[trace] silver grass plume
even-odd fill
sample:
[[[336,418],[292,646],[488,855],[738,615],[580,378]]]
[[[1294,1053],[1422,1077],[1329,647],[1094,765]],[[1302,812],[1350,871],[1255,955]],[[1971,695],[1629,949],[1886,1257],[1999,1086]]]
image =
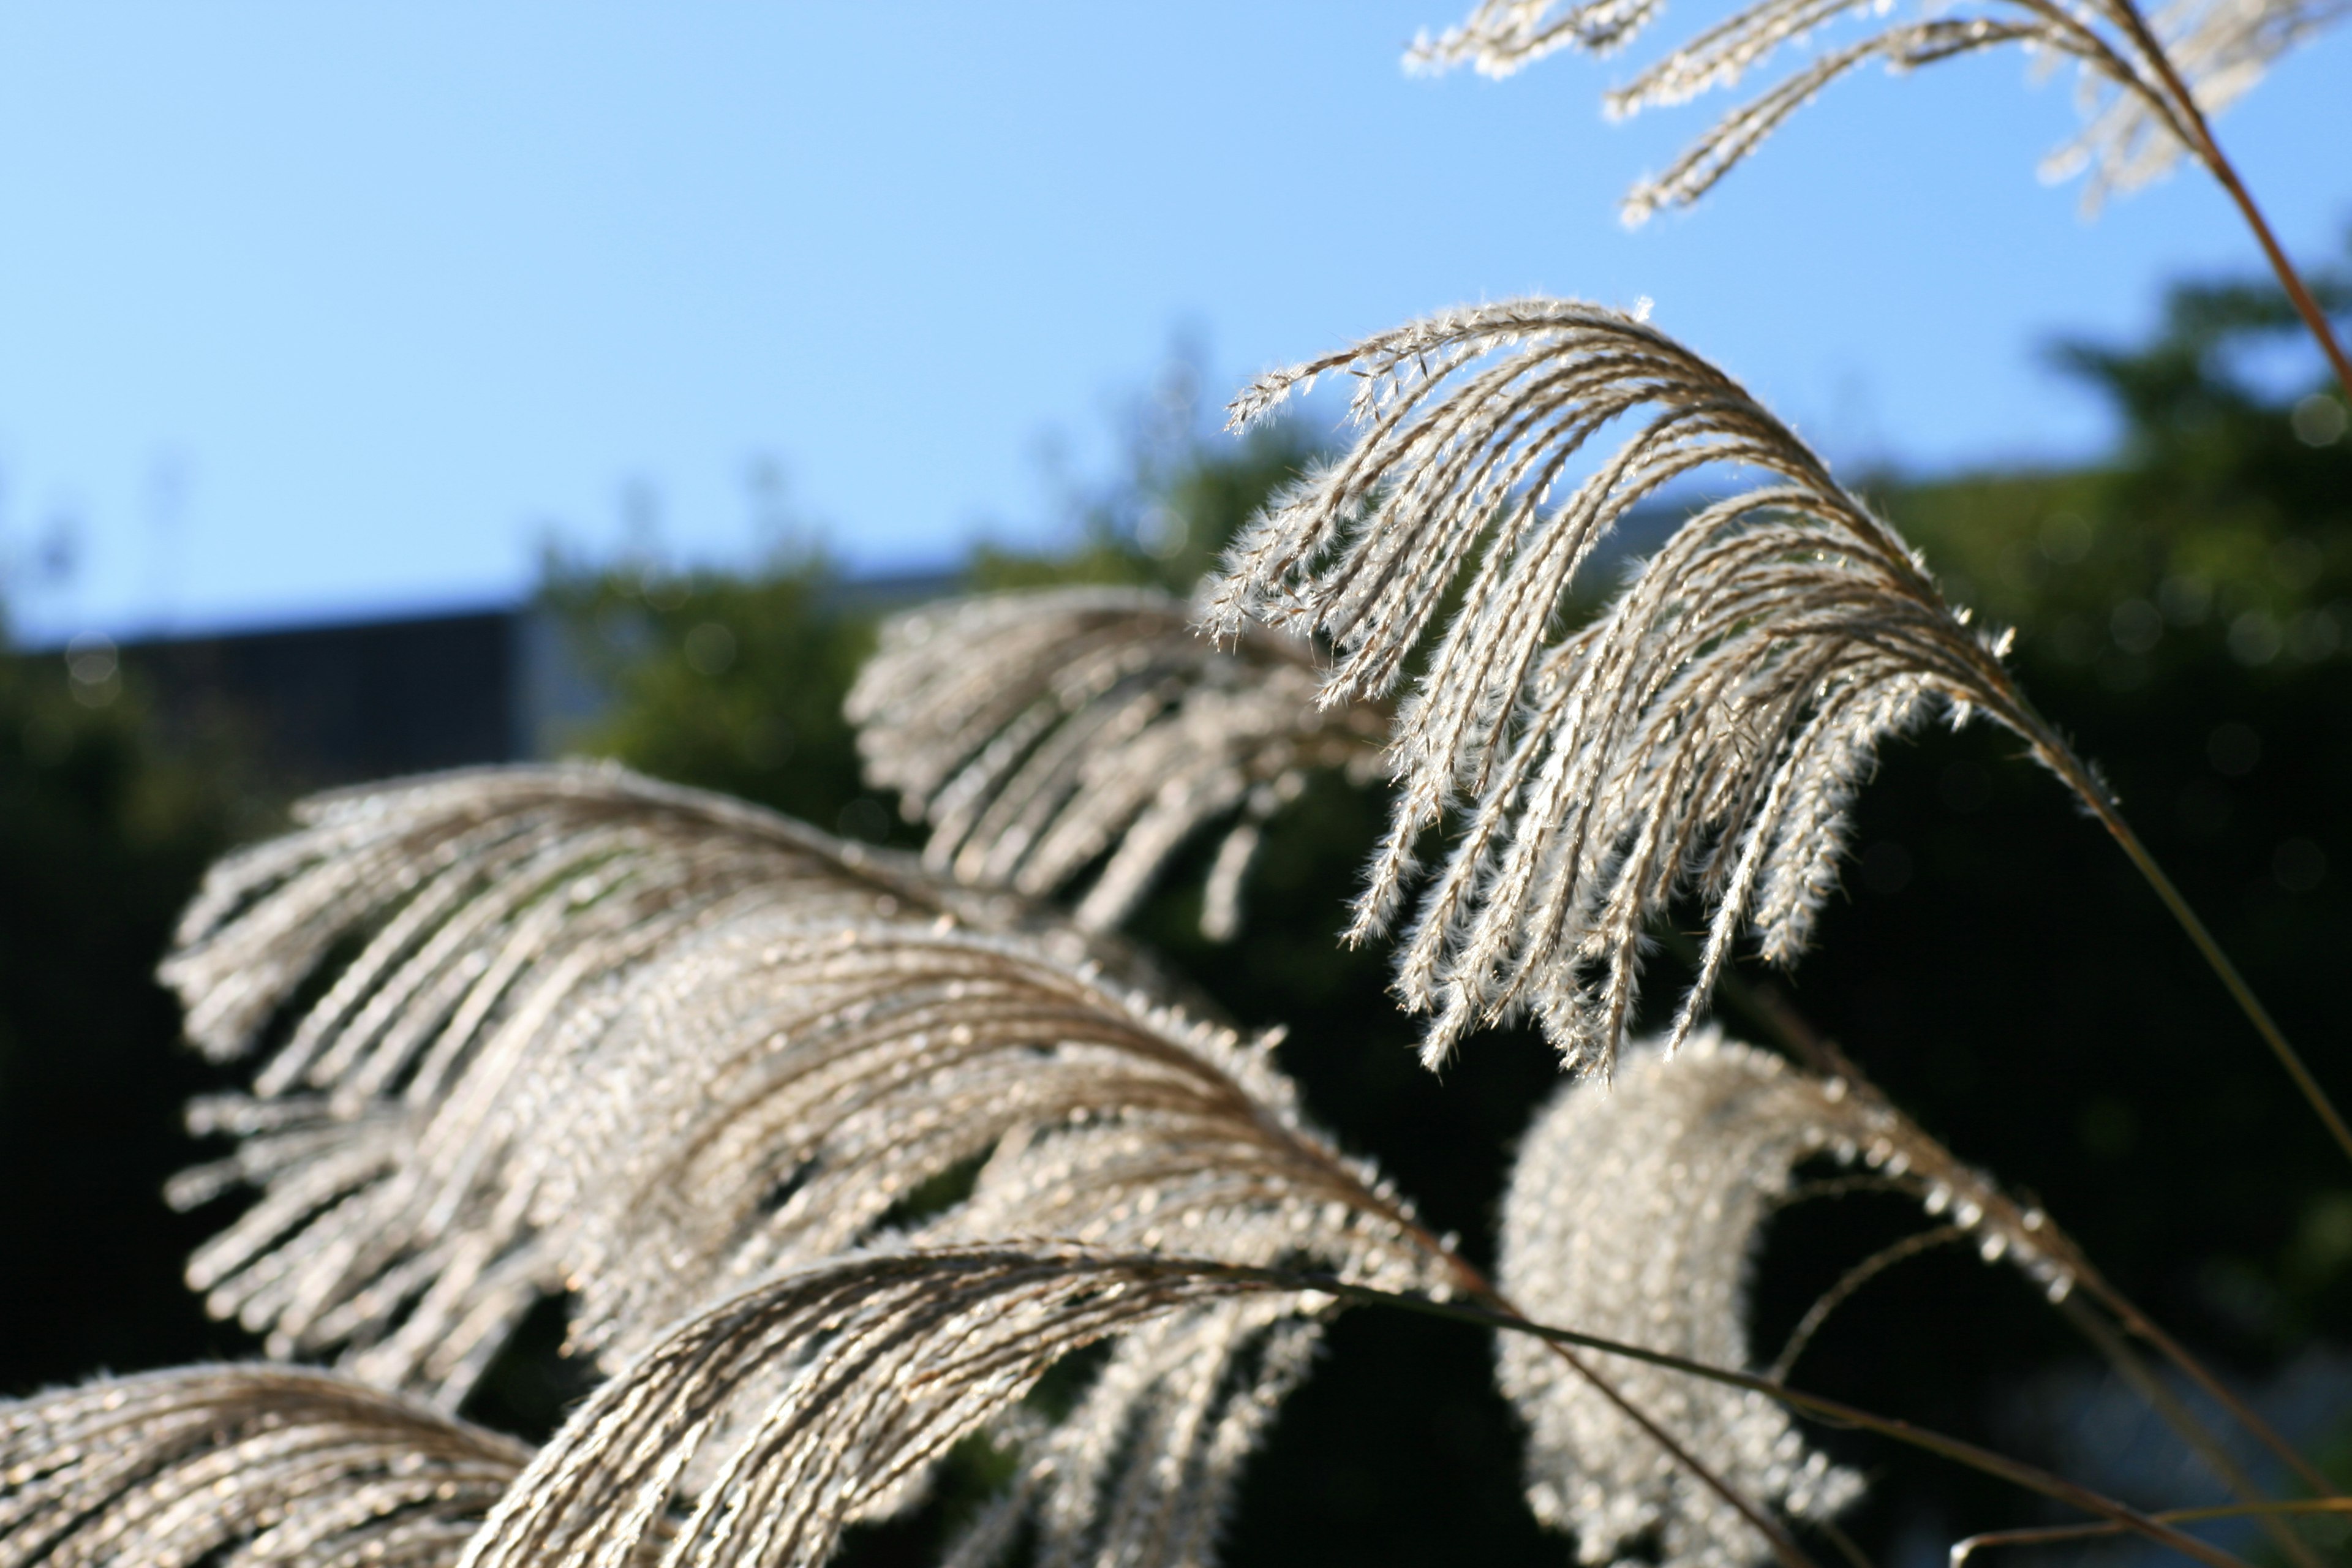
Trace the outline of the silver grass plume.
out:
[[[1897,72],[2005,44],[2020,44],[2045,68],[2071,63],[2078,69],[2084,130],[2044,163],[2044,176],[2055,181],[2087,170],[2086,205],[2165,174],[2184,151],[2234,186],[2206,121],[2254,86],[2273,62],[2352,9],[2347,0],[2174,0],[2149,13],[2129,0],[1981,0],[1970,6],[1921,5],[1916,15],[1888,22],[1889,0],[1756,0],[1651,65],[1604,100],[1613,117],[1734,85],[1780,50],[1837,21],[1853,20],[1876,30],[1822,53],[1725,117],[1665,171],[1637,184],[1623,205],[1628,223],[1639,223],[1659,208],[1696,201],[1832,80],[1875,59]],[[1423,34],[1407,55],[1408,66],[1435,70],[1467,63],[1488,76],[1507,76],[1554,50],[1572,47],[1605,55],[1627,45],[1664,9],[1663,0],[1482,0],[1462,24],[1433,38]]]
[[[1725,1367],[1748,1366],[1746,1288],[1762,1223],[1792,1195],[1791,1172],[1817,1155],[1861,1165],[1908,1189],[1971,1239],[1988,1262],[2007,1256],[2055,1298],[2074,1283],[2066,1247],[2039,1211],[2019,1207],[1863,1087],[1804,1075],[1771,1055],[1723,1039],[1711,1029],[1700,1031],[1677,1052],[1631,1051],[1611,1086],[1569,1083],[1540,1113],[1522,1143],[1504,1209],[1499,1285],[1529,1317]],[[1531,1339],[1498,1336],[1498,1378],[1528,1426],[1528,1500],[1545,1523],[1575,1531],[1580,1562],[1607,1564],[1652,1531],[1669,1568],[1731,1568],[1763,1558],[1766,1543],[1717,1498],[1664,1460],[1616,1411]],[[1612,1365],[1616,1386],[1737,1490],[1802,1520],[1828,1520],[1859,1495],[1862,1480],[1809,1448],[1783,1409],[1764,1395],[1636,1363]]]
[[[862,669],[846,703],[870,781],[900,793],[906,815],[931,826],[925,864],[965,882],[1008,887],[1039,898],[1057,892],[1101,862],[1075,913],[1081,927],[1108,930],[1128,917],[1171,856],[1202,827],[1228,819],[1203,897],[1202,929],[1214,940],[1229,938],[1239,927],[1239,891],[1266,819],[1302,789],[1307,770],[1334,766],[1365,773],[1376,758],[1381,722],[1355,710],[1320,709],[1311,647],[1261,628],[1222,652],[1192,634],[1192,609],[1156,589],[1066,587],[983,595],[908,612],[884,624],[878,651]]]
[[[530,1458],[529,1449],[512,1440],[345,1379],[298,1367],[201,1366],[104,1381],[0,1405],[0,1568],[121,1563],[144,1568],[447,1568]]]
[[[930,1176],[985,1154],[970,1197],[921,1226],[912,1239],[933,1245],[1033,1236],[1121,1247],[1206,1252],[1245,1265],[1306,1257],[1349,1277],[1444,1291],[1454,1265],[1384,1183],[1311,1134],[1266,1047],[1108,986],[1080,967],[1044,958],[1021,939],[881,925],[793,927],[751,923],[683,949],[620,1002],[620,1021],[595,1047],[601,1069],[551,1059],[546,1095],[524,1094],[538,1132],[507,1184],[534,1190],[530,1211],[577,1289],[574,1340],[614,1360],[643,1345],[645,1326],[780,1268],[802,1266],[881,1236],[890,1211]],[[1194,1309],[1122,1339],[1076,1412],[1050,1429],[1021,1422],[1001,1435],[1021,1448],[1022,1476],[979,1538],[982,1544],[1034,1515],[1045,1561],[1202,1562],[1247,1452],[1313,1352],[1316,1325],[1217,1305]]]
[[[890,1507],[950,1446],[1004,1412],[1057,1359],[1110,1334],[1144,1332],[1172,1315],[1223,1310],[1262,1319],[1323,1310],[1329,1299],[1232,1274],[1221,1264],[1071,1246],[996,1246],[879,1252],[829,1261],[767,1281],[669,1331],[600,1390],[561,1430],[507,1495],[466,1554],[465,1568],[585,1568],[625,1561],[671,1530],[658,1560],[667,1568],[822,1563],[845,1523]],[[678,1477],[705,1468],[715,1478],[693,1496],[679,1495]],[[763,1394],[748,1412],[740,1407],[747,1389]]]
[[[1532,299],[1445,311],[1254,383],[1231,407],[1243,426],[1330,371],[1355,376],[1356,445],[1268,506],[1230,549],[1204,624],[1224,637],[1255,620],[1328,640],[1338,652],[1321,699],[1335,706],[1381,697],[1402,682],[1424,642],[1435,643],[1397,710],[1388,759],[1399,793],[1348,934],[1357,942],[1388,930],[1420,873],[1418,840],[1458,807],[1460,840],[1423,890],[1398,962],[1396,990],[1408,1007],[1433,1014],[1423,1048],[1433,1065],[1470,1029],[1531,1013],[1572,1066],[1607,1065],[1629,1024],[1646,923],[1685,891],[1713,906],[1706,952],[1675,1032],[1687,1032],[1741,928],[1753,926],[1769,958],[1792,960],[1835,880],[1848,798],[1880,741],[1942,704],[1956,723],[1978,709],[2016,731],[2082,789],[2096,785],[2012,686],[2000,662],[2006,640],[1971,632],[1895,532],[1832,479],[1822,461],[1728,376],[1637,316],[1580,301]],[[1768,480],[1692,514],[1598,617],[1570,632],[1558,629],[1578,570],[1612,526],[1670,482],[1708,467],[1744,469]],[[1600,430],[1622,419],[1633,433],[1591,475],[1567,489],[1569,464]]]
[[[1352,1279],[1444,1291],[1460,1269],[1383,1181],[1307,1129],[1269,1045],[1188,1017],[1106,969],[1067,929],[993,917],[988,931],[949,911],[960,894],[807,831],[615,773],[540,770],[402,786],[332,800],[310,827],[246,859],[279,869],[259,879],[226,867],[221,881],[247,889],[216,939],[267,964],[271,939],[240,939],[239,921],[323,946],[278,900],[320,897],[302,840],[347,816],[465,886],[445,894],[434,918],[454,923],[479,900],[553,910],[527,957],[554,974],[478,1012],[467,1056],[422,1092],[391,1072],[354,1084],[382,1047],[300,1023],[288,1047],[340,1064],[299,1094],[283,1056],[262,1071],[262,1093],[205,1105],[200,1124],[243,1134],[238,1152],[183,1183],[184,1200],[253,1180],[265,1196],[198,1258],[198,1276],[271,1333],[454,1400],[532,1300],[569,1289],[574,1345],[610,1365],[641,1351],[657,1328],[763,1279],[876,1241],[927,1180],[983,1159],[969,1200],[922,1225],[929,1243],[1045,1236],[1126,1247],[1210,1250],[1240,1264],[1306,1258]],[[996,1523],[1035,1511],[1049,1562],[1106,1552],[1134,1563],[1202,1561],[1243,1458],[1313,1352],[1315,1324],[1255,1307],[1202,1306],[1122,1341],[1074,1416],[1049,1430],[1021,1428],[1024,1476]],[[610,931],[598,904],[639,879],[686,885],[671,859],[727,865],[733,879],[655,931]],[[341,872],[383,885],[341,888],[338,906],[423,952],[436,940],[408,916],[436,881],[387,874],[372,852],[343,853]],[[322,1002],[363,1014],[369,988],[395,993],[387,1028],[423,986],[402,978],[410,956],[356,986],[346,970]],[[758,839],[784,826],[791,852],[761,862]],[[516,837],[541,840],[530,858],[492,853]],[[210,994],[173,960],[196,1012]],[[1028,906],[998,897],[992,916]]]
[[[944,888],[881,853],[839,843],[770,812],[602,767],[574,766],[462,773],[325,795],[299,808],[299,830],[231,856],[215,867],[183,919],[161,975],[184,999],[189,1038],[217,1059],[243,1052],[342,942],[360,946],[257,1073],[253,1094],[197,1102],[191,1125],[239,1137],[236,1155],[176,1181],[173,1201],[193,1205],[239,1182],[263,1186],[264,1198],[193,1258],[189,1277],[217,1315],[236,1317],[280,1357],[346,1349],[355,1371],[383,1384],[425,1389],[453,1406],[531,1302],[563,1288],[563,1271],[522,1213],[467,1207],[515,1133],[518,1089],[542,1053],[603,1027],[620,987],[650,960],[700,932],[780,908],[811,922],[896,917],[992,928],[1030,923],[1073,956],[1089,950],[1016,901]]]

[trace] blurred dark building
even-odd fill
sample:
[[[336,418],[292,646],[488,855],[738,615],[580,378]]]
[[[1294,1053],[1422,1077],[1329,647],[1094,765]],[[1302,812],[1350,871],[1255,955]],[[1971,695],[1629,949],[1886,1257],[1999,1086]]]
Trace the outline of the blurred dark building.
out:
[[[290,794],[418,772],[561,756],[603,709],[603,695],[583,669],[562,623],[542,606],[530,606],[128,641],[114,651],[124,677],[141,689],[163,739],[179,746],[238,757],[271,794]],[[886,611],[953,590],[954,576],[932,571],[844,579],[835,590],[841,608],[858,614]]]
[[[159,728],[174,742],[233,743],[264,776],[294,789],[308,789],[406,773],[520,759],[535,754],[541,696],[533,678],[547,657],[533,645],[549,639],[530,611],[488,611],[414,618],[138,641],[120,649],[126,675],[143,689]]]

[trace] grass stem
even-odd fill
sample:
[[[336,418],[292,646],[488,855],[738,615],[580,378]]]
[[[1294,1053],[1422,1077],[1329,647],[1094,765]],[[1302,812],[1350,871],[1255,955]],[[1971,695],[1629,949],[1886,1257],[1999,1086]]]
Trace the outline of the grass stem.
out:
[[[2228,194],[2254,236],[2294,306],[2326,359],[2347,399],[2352,401],[2352,361],[2337,339],[2326,315],[2284,250],[2260,206],[2224,153],[2196,98],[2134,0],[2115,0],[2116,10],[2190,129],[2194,139],[2190,151]]]
[[[1990,1547],[2044,1543],[2105,1536],[2122,1532],[2118,1525],[2104,1522],[2021,1529],[1981,1533],[1956,1543],[1950,1551],[1949,1568],[1961,1568],[1975,1551]],[[2190,1522],[2251,1516],[2269,1517],[2352,1512],[2352,1500],[2326,1498],[2247,1505],[2228,1505],[2158,1511],[2148,1516],[2166,1523]]]
[[[1390,1308],[1505,1331],[1525,1333],[1567,1346],[1626,1358],[1763,1394],[1815,1419],[1881,1435],[2042,1495],[2172,1548],[2212,1568],[2251,1568],[2242,1559],[2078,1483],[1961,1439],[1822,1396],[1791,1389],[1759,1376],[1526,1319],[1486,1307],[1406,1295],[1304,1271],[1226,1265],[1202,1265],[1213,1271],[1281,1289],[1317,1290],[1341,1300]]]
[[[2116,842],[2218,976],[2347,1158],[2352,1158],[2352,1130],[2231,960],[2122,815],[2112,794],[2053,732],[2038,740],[2059,765],[2056,770]]]
[[[2188,1378],[2319,1496],[2338,1497],[2341,1492],[2321,1471],[2195,1356],[2147,1315],[2090,1261],[2080,1244],[2050,1218],[2049,1244],[2065,1253],[2080,1289],[2104,1306],[2130,1335],[2149,1346]],[[1718,979],[1718,994],[1815,1072],[1839,1077],[1884,1100],[1885,1096],[1837,1046],[1813,1027],[1772,985],[1749,983],[1727,967]],[[1697,951],[1678,932],[1668,932],[1664,942],[1694,963]]]

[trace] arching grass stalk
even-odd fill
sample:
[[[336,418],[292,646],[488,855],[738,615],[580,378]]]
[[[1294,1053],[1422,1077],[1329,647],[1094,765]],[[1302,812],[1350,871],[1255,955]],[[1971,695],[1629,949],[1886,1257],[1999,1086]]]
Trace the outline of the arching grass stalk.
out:
[[[2347,1156],[2352,1159],[2352,1131],[2243,976],[2122,815],[2112,790],[2044,724],[2044,735],[2034,740],[2038,751],[2116,842],[2221,982]]]
[[[1584,1382],[1661,1447],[1701,1484],[1741,1516],[1769,1544],[1776,1560],[1786,1568],[1820,1568],[1784,1525],[1746,1498],[1625,1396],[1620,1389],[1563,1341],[1549,1340],[1547,1346]],[[1452,1248],[1432,1238],[1448,1262],[1463,1291],[1496,1314],[1522,1323],[1529,1320],[1486,1278]],[[1839,1537],[1839,1545],[1852,1563],[1860,1557],[1850,1542]],[[1857,1568],[1869,1568],[1864,1561]]]
[[[2148,1516],[2167,1523],[2194,1522],[2242,1517],[2273,1518],[2301,1515],[2352,1513],[2352,1499],[2322,1498],[2165,1510]],[[1980,1533],[1958,1542],[1949,1551],[1948,1568],[1961,1568],[1975,1552],[1992,1547],[2036,1544],[2103,1537],[2123,1532],[2121,1527],[2106,1522],[2033,1528]]]
[[[2062,1307],[2068,1320],[2243,1500],[2252,1504],[2268,1500],[2209,1428],[2154,1379],[2081,1298],[2095,1300],[2131,1335],[2154,1350],[2202,1391],[2314,1491],[2328,1498],[2340,1496],[2337,1487],[2191,1352],[2145,1314],[2092,1263],[2078,1242],[2045,1215],[2046,1246],[2064,1255],[2077,1288]],[[1861,1091],[1884,1098],[1859,1068],[1769,984],[1754,985],[1727,970],[1717,986],[1724,1000],[1816,1071],[1843,1079]],[[1678,932],[1668,931],[1664,942],[1686,962],[1696,961],[1696,947]],[[2279,1544],[2299,1562],[2308,1561],[2308,1548],[2289,1531]]]
[[[2278,241],[2260,206],[2221,147],[2204,109],[2134,0],[2110,0],[2116,14],[2144,52],[2151,68],[2178,109],[2177,134],[2184,134],[2192,153],[2227,194],[2250,228],[2302,321],[2321,350],[2348,402],[2352,402],[2352,361],[2337,339],[2326,316]]]
[[[2252,1568],[2242,1559],[2171,1527],[2157,1518],[2053,1473],[1937,1431],[1772,1382],[1767,1378],[1527,1319],[1484,1304],[1443,1301],[1354,1284],[1333,1276],[1292,1270],[1203,1264],[1204,1272],[1278,1289],[1312,1290],[1359,1304],[1381,1306],[1503,1331],[1528,1334],[1563,1346],[1618,1356],[1762,1394],[1802,1414],[1831,1424],[1874,1433],[2042,1495],[2182,1552],[2212,1568]]]
[[[2183,1402],[2158,1379],[2100,1314],[2078,1295],[2061,1304],[2061,1311],[2157,1413],[2193,1447],[2210,1469],[2248,1508],[2261,1509],[2273,1500],[2211,1436]],[[2319,1557],[2283,1517],[2259,1511],[2253,1516],[2274,1544],[2301,1568],[2323,1568]]]
[[[2095,210],[2108,192],[2133,189],[2167,172],[2183,153],[2206,170],[2235,205],[2348,397],[2352,397],[2352,363],[2213,132],[2210,117],[2258,82],[2270,65],[2343,15],[2342,7],[2288,0],[2253,0],[2171,8],[2154,25],[2136,0],[1999,0],[1923,7],[1916,15],[1888,17],[1894,6],[1862,0],[1755,0],[1701,32],[1605,95],[1612,118],[1682,102],[1738,82],[1778,50],[1843,17],[1878,23],[1861,41],[1826,50],[1725,116],[1660,174],[1641,179],[1624,201],[1623,218],[1637,226],[1661,208],[1695,204],[1832,82],[1875,61],[1895,74],[1985,50],[2019,45],[2050,61],[2072,61],[2082,73],[2090,119],[2079,135],[2043,163],[2046,177],[2088,172],[2084,207]],[[1423,34],[1406,55],[1408,68],[1440,70],[1465,64],[1499,79],[1563,47],[1606,55],[1625,46],[1664,8],[1660,0],[1481,0],[1464,22],[1434,38]]]

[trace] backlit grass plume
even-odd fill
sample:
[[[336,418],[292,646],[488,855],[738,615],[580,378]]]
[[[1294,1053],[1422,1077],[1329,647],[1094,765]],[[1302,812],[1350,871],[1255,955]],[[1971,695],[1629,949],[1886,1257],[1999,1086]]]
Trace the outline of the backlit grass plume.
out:
[[[959,893],[783,819],[602,768],[499,772],[331,799],[317,826],[226,864],[223,884],[252,867],[299,865],[345,884],[337,907],[373,939],[259,1072],[255,1095],[202,1103],[199,1125],[241,1135],[238,1152],[183,1180],[183,1202],[243,1179],[266,1196],[199,1255],[194,1272],[215,1302],[293,1348],[349,1347],[370,1374],[457,1395],[514,1316],[540,1294],[577,1281],[576,1337],[592,1349],[679,1315],[730,1282],[855,1246],[930,1178],[997,1151],[979,1194],[997,1203],[1001,1223],[1097,1239],[1139,1212],[1141,1246],[1264,1211],[1266,1240],[1232,1231],[1236,1255],[1301,1244],[1327,1204],[1381,1212],[1391,1254],[1412,1224],[1381,1182],[1312,1135],[1265,1043],[1192,1018],[1120,979],[1064,928],[992,930],[949,911]],[[192,945],[167,964],[195,1017],[214,1010],[200,956],[231,947],[291,993],[306,970],[268,961],[268,932],[316,960],[325,946],[319,920],[293,921],[280,903],[317,900],[308,874],[278,880],[215,930],[217,887],[190,920]],[[380,875],[364,851],[318,859],[320,834],[345,816],[422,856],[447,838],[441,880]],[[467,927],[481,953],[436,1004],[425,966],[449,924]],[[535,914],[530,928],[483,935],[488,906]],[[1017,1172],[1037,1188],[1017,1203],[1001,1194]]]
[[[1319,1307],[1317,1300],[1185,1258],[1068,1246],[1003,1246],[877,1252],[816,1265],[761,1284],[669,1331],[606,1385],[559,1433],[510,1492],[469,1550],[466,1568],[590,1568],[646,1549],[659,1526],[678,1519],[659,1561],[704,1568],[824,1562],[845,1524],[893,1508],[951,1444],[1003,1413],[1057,1359],[1105,1337],[1210,1310],[1255,1327]],[[1078,1561],[1175,1563],[1203,1561],[1195,1517],[1148,1517]],[[1149,1449],[1170,1496],[1197,1502],[1201,1479]],[[984,1524],[954,1560],[985,1563],[1003,1541]],[[714,1476],[696,1495],[679,1497],[677,1478],[699,1467]],[[744,1409],[746,1391],[763,1391],[780,1363],[792,1369],[773,1394]],[[720,1450],[712,1462],[697,1463],[705,1447]]]
[[[1703,30],[1606,97],[1613,117],[1734,86],[1786,46],[1801,46],[1822,28],[1850,20],[1866,30],[1853,41],[1830,45],[1723,119],[1664,171],[1636,184],[1623,208],[1629,223],[1697,199],[1832,81],[1874,60],[1898,72],[2001,45],[2021,44],[2042,63],[2075,65],[2081,74],[2085,128],[2043,165],[2053,180],[2088,172],[2088,200],[2138,185],[2168,170],[2185,151],[2232,187],[2237,183],[2206,121],[2252,87],[2274,60],[2347,13],[2346,0],[2175,0],[2146,14],[2131,0],[1985,0],[1965,6],[1928,6],[1891,20],[1882,0],[1759,0]],[[1483,0],[1462,24],[1433,38],[1423,36],[1407,56],[1409,65],[1435,69],[1467,63],[1489,76],[1507,76],[1557,48],[1608,53],[1626,46],[1664,10],[1663,0]]]
[[[104,1381],[0,1405],[0,1568],[119,1563],[145,1568],[447,1568],[530,1458],[523,1445],[362,1384],[310,1369],[266,1366],[200,1366]]]
[[[390,1385],[426,1389],[454,1405],[530,1304],[562,1287],[562,1268],[505,1177],[544,1094],[554,1114],[572,1114],[574,1085],[545,1071],[603,1038],[619,992],[656,957],[731,923],[779,911],[817,927],[879,918],[995,929],[1033,918],[1018,902],[963,892],[771,813],[603,767],[465,773],[323,797],[303,807],[301,829],[224,859],[184,916],[162,974],[184,1001],[189,1038],[217,1058],[243,1051],[340,947],[355,947],[257,1073],[254,1094],[198,1103],[192,1124],[242,1139],[236,1156],[176,1182],[174,1201],[194,1205],[240,1181],[263,1186],[265,1197],[193,1258],[189,1276],[218,1315],[237,1317],[280,1357],[344,1351],[356,1371]],[[1056,928],[1065,957],[1088,952],[1076,934]]]
[[[1727,375],[1636,316],[1577,301],[1532,299],[1444,312],[1255,383],[1232,407],[1243,426],[1330,371],[1355,376],[1356,446],[1269,506],[1233,545],[1206,625],[1225,637],[1255,620],[1328,640],[1337,651],[1323,700],[1337,706],[1381,696],[1411,676],[1390,742],[1397,805],[1356,910],[1351,940],[1388,929],[1419,873],[1420,839],[1458,805],[1459,841],[1423,891],[1398,963],[1397,989],[1408,1006],[1433,1014],[1423,1048],[1434,1064],[1470,1029],[1530,1012],[1572,1064],[1607,1064],[1629,1024],[1646,923],[1686,893],[1713,908],[1704,964],[1676,1031],[1686,1030],[1743,925],[1753,925],[1769,957],[1793,958],[1835,880],[1848,798],[1880,741],[1940,706],[1955,720],[1985,710],[2063,773],[2072,757],[2015,690],[2000,664],[2001,640],[1977,633],[1942,598],[1919,561],[1798,438]],[[1668,484],[1706,468],[1764,480],[1691,515],[1597,619],[1566,631],[1560,618],[1579,568],[1613,526]],[[1630,435],[1582,478],[1569,468],[1592,437],[1622,420]]]
[[[967,882],[1007,887],[1041,898],[1061,890],[1100,864],[1074,913],[1081,927],[1109,929],[1131,912],[1170,858],[1202,827],[1228,821],[1203,897],[1202,927],[1212,938],[1230,937],[1239,925],[1239,891],[1266,818],[1299,791],[1306,769],[1336,766],[1363,771],[1375,758],[1381,724],[1356,711],[1318,708],[1311,647],[1260,629],[1223,653],[1192,634],[1189,606],[1158,590],[1073,587],[989,595],[913,610],[885,623],[879,650],[861,671],[847,704],[872,782],[900,792],[906,812],[931,826],[926,865]]]
[[[1859,1164],[1914,1190],[1990,1260],[2007,1255],[2055,1296],[2074,1282],[2042,1215],[2007,1199],[1866,1090],[1843,1080],[1816,1079],[1705,1030],[1675,1053],[1632,1051],[1610,1087],[1566,1084],[1524,1137],[1504,1209],[1499,1285],[1528,1316],[1720,1366],[1749,1365],[1746,1290],[1765,1220],[1792,1195],[1792,1171],[1818,1155]],[[1644,1442],[1622,1415],[1535,1342],[1506,1334],[1497,1342],[1498,1377],[1528,1425],[1528,1498],[1539,1519],[1575,1533],[1580,1562],[1608,1564],[1654,1531],[1660,1560],[1695,1568],[1729,1568],[1762,1558],[1766,1542],[1728,1507]],[[1858,1496],[1862,1479],[1808,1448],[1786,1412],[1762,1394],[1633,1363],[1615,1370],[1617,1390],[1672,1430],[1719,1478],[1800,1520],[1827,1520]]]
[[[608,1368],[643,1353],[669,1325],[769,1279],[907,1234],[929,1247],[1041,1237],[1129,1250],[1203,1252],[1243,1266],[1300,1260],[1359,1283],[1447,1292],[1470,1275],[1376,1173],[1307,1128],[1265,1040],[1194,1019],[1108,968],[1089,942],[1010,894],[977,900],[907,866],[761,813],[604,768],[487,772],[331,797],[300,832],[228,861],[192,916],[170,970],[195,1017],[226,1016],[210,976],[268,973],[280,990],[246,998],[254,1016],[273,1012],[341,938],[360,945],[246,1096],[205,1102],[199,1125],[241,1136],[236,1152],[182,1181],[184,1202],[247,1181],[262,1198],[198,1256],[193,1273],[215,1303],[284,1343],[453,1403],[534,1301],[569,1291],[572,1348]],[[1202,1304],[1121,1340],[1070,1420],[1018,1426],[1024,1478],[990,1518],[1003,1531],[1034,1519],[1037,1538],[1068,1560],[1203,1561],[1243,1458],[1313,1353],[1315,1323],[1263,1305]],[[447,983],[429,969],[450,928],[466,930],[477,957]],[[388,872],[384,844],[437,874]],[[698,1495],[714,1478],[691,1469],[670,1479]]]

